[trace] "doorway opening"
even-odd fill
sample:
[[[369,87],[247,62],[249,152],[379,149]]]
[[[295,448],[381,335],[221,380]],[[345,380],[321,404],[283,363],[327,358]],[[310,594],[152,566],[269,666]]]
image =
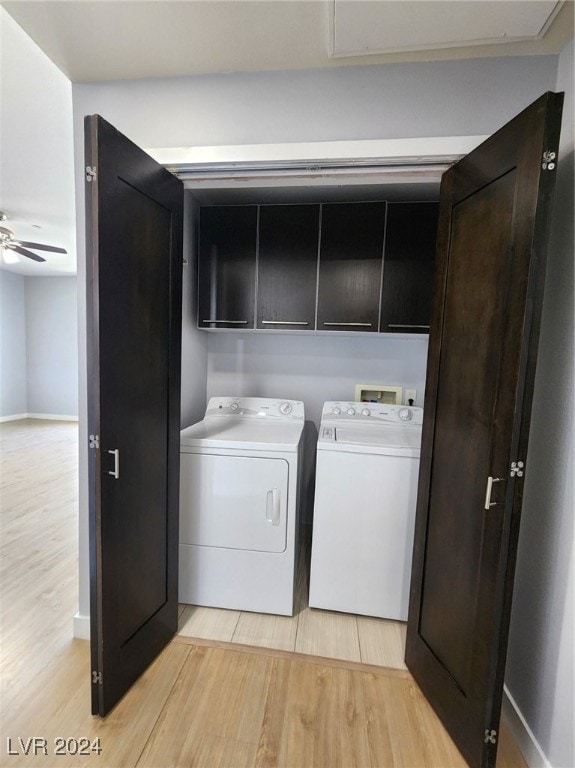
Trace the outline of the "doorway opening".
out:
[[[438,202],[441,174],[459,155],[423,158],[420,153],[417,165],[413,159],[358,158],[353,161],[276,162],[214,163],[200,167],[180,164],[169,168],[185,183],[184,279],[182,397],[182,428],[201,420],[210,396],[242,396],[283,397],[305,401],[308,425],[305,457],[307,490],[303,514],[303,542],[297,578],[294,618],[180,604],[180,636],[211,641],[264,647],[404,670],[405,622],[312,609],[308,606],[310,551],[312,532],[316,440],[323,402],[335,398],[354,400],[354,384],[372,380],[417,389],[418,405],[423,404],[428,336],[401,333],[350,335],[292,334],[256,331],[211,333],[197,328],[197,236],[200,206],[276,205],[386,201],[391,202]],[[327,390],[321,368],[308,365],[311,359],[325,360],[325,354],[336,368],[339,388]],[[305,377],[296,364],[289,372],[291,381],[287,386],[280,383],[281,357],[287,353],[290,357],[305,360]],[[197,375],[198,348],[206,358],[206,378]]]

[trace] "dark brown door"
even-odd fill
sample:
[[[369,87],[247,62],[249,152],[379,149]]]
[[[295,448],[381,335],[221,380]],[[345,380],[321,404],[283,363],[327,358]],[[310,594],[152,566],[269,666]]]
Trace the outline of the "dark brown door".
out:
[[[183,187],[179,181],[97,115],[85,118],[86,165],[88,361],[90,457],[89,464],[92,690],[92,713],[105,715],[177,631],[177,585],[180,398],[181,296]]]
[[[547,93],[445,174],[441,189],[434,306],[431,325],[406,659],[406,663],[470,766],[495,766],[515,562],[526,458],[545,265],[545,252],[556,163],[547,152],[557,153],[563,94]]]

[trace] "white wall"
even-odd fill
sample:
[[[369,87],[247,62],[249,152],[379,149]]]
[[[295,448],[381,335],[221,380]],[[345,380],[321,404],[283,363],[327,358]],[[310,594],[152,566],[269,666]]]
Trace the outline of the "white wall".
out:
[[[77,334],[77,282],[75,277],[25,277],[26,301],[27,408],[29,414],[59,415],[78,418],[78,357]]]
[[[0,417],[45,415],[50,417],[63,416],[70,418],[78,418],[77,302],[75,277],[58,277],[30,278],[0,269],[1,314],[0,319],[1,342],[0,347]]]
[[[530,765],[541,765],[545,759],[554,768],[572,768],[575,764],[574,724],[573,545],[573,510],[574,338],[574,279],[573,187],[574,183],[573,88],[573,46],[572,42],[561,55],[556,90],[564,90],[566,95],[548,262],[528,461],[526,468],[524,498],[506,676],[506,685],[536,742],[525,746],[532,756]]]
[[[222,74],[180,78],[84,84],[72,87],[77,122],[82,115],[96,111],[142,147],[177,147],[246,144],[489,134],[555,84],[557,58],[553,56],[533,56],[372,66],[359,66],[311,70]]]
[[[208,397],[217,395],[274,397],[301,400],[305,403],[306,417],[318,427],[324,400],[354,400],[355,384],[381,384],[396,385],[417,389],[417,405],[423,404],[427,350],[427,336],[405,339],[385,337],[312,335],[219,333],[208,333]]]
[[[75,295],[75,277],[24,277],[16,271],[35,276],[40,268],[43,274],[74,274],[75,218],[73,171],[72,87],[70,82],[16,23],[4,9],[0,7],[0,59],[2,108],[0,112],[0,207],[8,213],[10,226],[20,238],[62,245],[69,251],[69,256],[50,254],[43,266],[24,258],[19,265],[0,270],[3,286],[19,286],[19,311],[2,313],[2,336],[6,339],[2,359],[2,407],[0,415],[12,415],[20,413],[78,416],[77,383],[77,350],[74,338],[77,325],[77,311]],[[21,332],[17,338],[11,316],[22,319]],[[42,226],[42,236],[30,225],[34,221]],[[11,391],[18,401],[5,402]]]
[[[0,208],[9,215],[8,225],[20,239],[52,244],[66,248],[68,255],[51,253],[43,266],[24,258],[14,271],[35,276],[40,268],[42,274],[73,275],[75,271],[75,227],[73,133],[72,114],[72,87],[70,81],[28,36],[4,9],[0,7],[0,84],[1,98],[0,121]],[[32,227],[34,223],[42,226],[40,231]]]
[[[23,276],[0,269],[0,418],[27,414],[26,380],[26,313],[25,280]]]

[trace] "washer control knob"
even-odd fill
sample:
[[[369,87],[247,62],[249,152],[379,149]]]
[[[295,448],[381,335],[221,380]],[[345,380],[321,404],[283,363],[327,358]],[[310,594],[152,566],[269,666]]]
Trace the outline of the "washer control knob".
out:
[[[354,416],[356,412],[355,409],[350,407],[350,408],[347,409],[347,415],[352,416]]]
[[[402,408],[404,409],[400,409],[398,413],[399,417],[402,421],[410,421],[412,418],[412,414],[411,410],[407,408]]]
[[[364,408],[361,412],[362,415],[365,416],[369,417],[371,413],[369,409],[368,408]]]
[[[289,415],[292,411],[292,404],[288,402],[282,402],[279,407],[280,412],[284,415]]]
[[[239,406],[240,407],[238,402],[232,402],[230,405],[230,409],[232,412],[236,412],[239,410]]]
[[[339,416],[341,413],[341,408],[337,407],[334,407],[332,411],[333,415]]]

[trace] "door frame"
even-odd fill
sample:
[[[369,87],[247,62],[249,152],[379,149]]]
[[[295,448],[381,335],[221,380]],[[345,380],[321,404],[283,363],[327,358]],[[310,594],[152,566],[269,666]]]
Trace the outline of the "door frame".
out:
[[[449,167],[487,139],[487,135],[470,136],[430,137],[402,139],[320,142],[300,142],[281,144],[237,145],[182,148],[145,148],[147,153],[183,181],[185,189],[215,188],[231,180],[244,182],[246,187],[289,186],[291,176],[295,185],[311,181],[311,186],[325,186],[344,182],[378,184],[432,180],[440,181],[441,175]]]

